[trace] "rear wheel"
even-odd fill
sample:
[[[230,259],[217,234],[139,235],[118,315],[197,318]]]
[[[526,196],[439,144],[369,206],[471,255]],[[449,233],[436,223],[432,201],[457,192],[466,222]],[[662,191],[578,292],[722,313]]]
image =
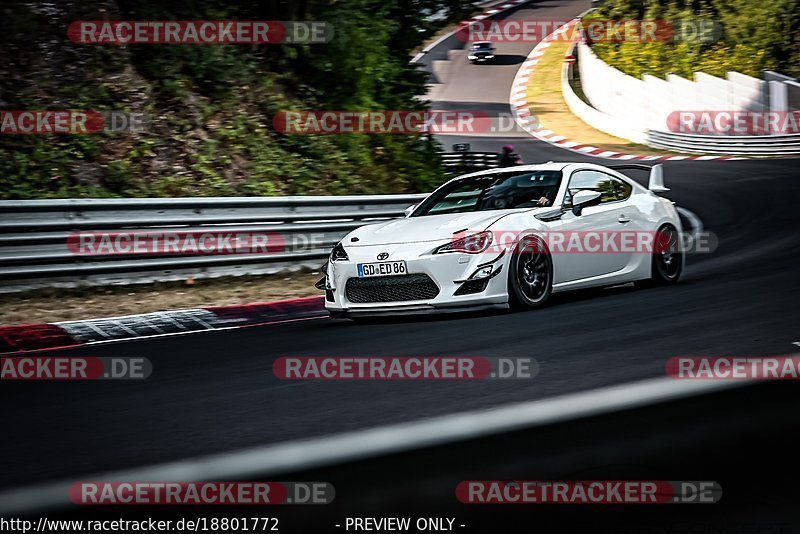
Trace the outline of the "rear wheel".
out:
[[[553,271],[552,258],[545,244],[539,238],[526,238],[517,245],[514,252],[509,265],[508,282],[509,299],[512,309],[530,309],[544,306],[549,298],[552,291]]]
[[[680,236],[676,228],[670,224],[666,224],[659,228],[654,241],[654,249],[651,266],[651,279],[638,281],[637,286],[646,287],[660,285],[672,285],[677,283],[681,277],[683,266],[683,254],[681,250]]]

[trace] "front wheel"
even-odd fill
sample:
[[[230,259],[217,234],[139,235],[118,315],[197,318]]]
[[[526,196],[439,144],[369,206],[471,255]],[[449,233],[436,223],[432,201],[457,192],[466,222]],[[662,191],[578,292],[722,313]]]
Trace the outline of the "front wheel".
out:
[[[652,255],[651,274],[650,279],[639,281],[635,284],[642,287],[661,285],[672,285],[677,283],[681,276],[683,268],[683,256],[679,234],[676,228],[670,224],[666,224],[659,228],[654,241],[654,251]]]
[[[517,245],[509,264],[508,282],[509,300],[512,309],[530,309],[544,306],[552,293],[553,271],[552,258],[545,244],[539,238],[526,238]]]

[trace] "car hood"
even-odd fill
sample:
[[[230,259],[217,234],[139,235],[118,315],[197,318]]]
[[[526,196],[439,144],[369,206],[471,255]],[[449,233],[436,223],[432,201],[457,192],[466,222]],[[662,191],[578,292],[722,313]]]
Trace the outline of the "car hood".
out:
[[[482,231],[500,219],[510,214],[528,211],[530,209],[514,209],[424,216],[398,219],[361,227],[349,234],[342,244],[348,247],[410,243],[436,241],[451,239],[454,234],[469,231]],[[358,238],[354,243],[351,238]]]

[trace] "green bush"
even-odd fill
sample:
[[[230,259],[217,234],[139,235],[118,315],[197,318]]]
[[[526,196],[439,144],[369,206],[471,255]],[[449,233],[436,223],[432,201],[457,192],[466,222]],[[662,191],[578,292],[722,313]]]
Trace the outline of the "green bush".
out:
[[[771,0],[767,2],[753,2],[749,0],[640,1],[628,0],[608,0],[602,7],[588,15],[585,20],[663,20],[671,22],[690,21],[714,21],[721,29],[719,39],[711,42],[676,41],[670,42],[639,42],[633,41],[593,43],[592,47],[600,58],[630,75],[638,77],[645,74],[663,77],[670,72],[691,79],[696,71],[722,77],[730,70],[760,78],[762,70],[775,70],[794,76],[800,76],[800,5],[797,0]]]

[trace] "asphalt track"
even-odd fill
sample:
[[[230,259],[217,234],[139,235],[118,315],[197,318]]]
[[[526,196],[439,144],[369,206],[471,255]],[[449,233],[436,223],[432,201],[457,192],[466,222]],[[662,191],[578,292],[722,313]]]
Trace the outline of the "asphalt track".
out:
[[[691,256],[685,278],[677,287],[642,290],[624,287],[556,295],[550,307],[534,312],[455,315],[436,318],[384,320],[373,324],[357,324],[344,320],[318,319],[267,326],[58,350],[64,355],[149,357],[155,367],[150,379],[140,382],[3,383],[4,454],[0,458],[0,489],[137,466],[392,423],[546,397],[664,375],[664,363],[672,356],[701,355],[782,355],[797,350],[800,247],[798,243],[800,185],[797,159],[723,162],[677,162],[665,164],[668,197],[697,214],[721,244],[713,254]],[[364,356],[369,355],[533,356],[540,362],[540,375],[533,381],[432,382],[282,382],[272,375],[271,364],[279,356]],[[516,137],[512,141],[527,162],[554,160],[596,160],[558,149],[533,139]],[[511,16],[545,19],[565,18],[585,10],[585,2],[540,2],[535,9],[520,9]],[[483,102],[501,104],[512,76],[502,75],[483,85],[488,96]],[[497,149],[506,138],[471,139],[474,150]],[[448,95],[447,101],[474,99],[474,94]],[[472,69],[464,60],[456,69]]]

